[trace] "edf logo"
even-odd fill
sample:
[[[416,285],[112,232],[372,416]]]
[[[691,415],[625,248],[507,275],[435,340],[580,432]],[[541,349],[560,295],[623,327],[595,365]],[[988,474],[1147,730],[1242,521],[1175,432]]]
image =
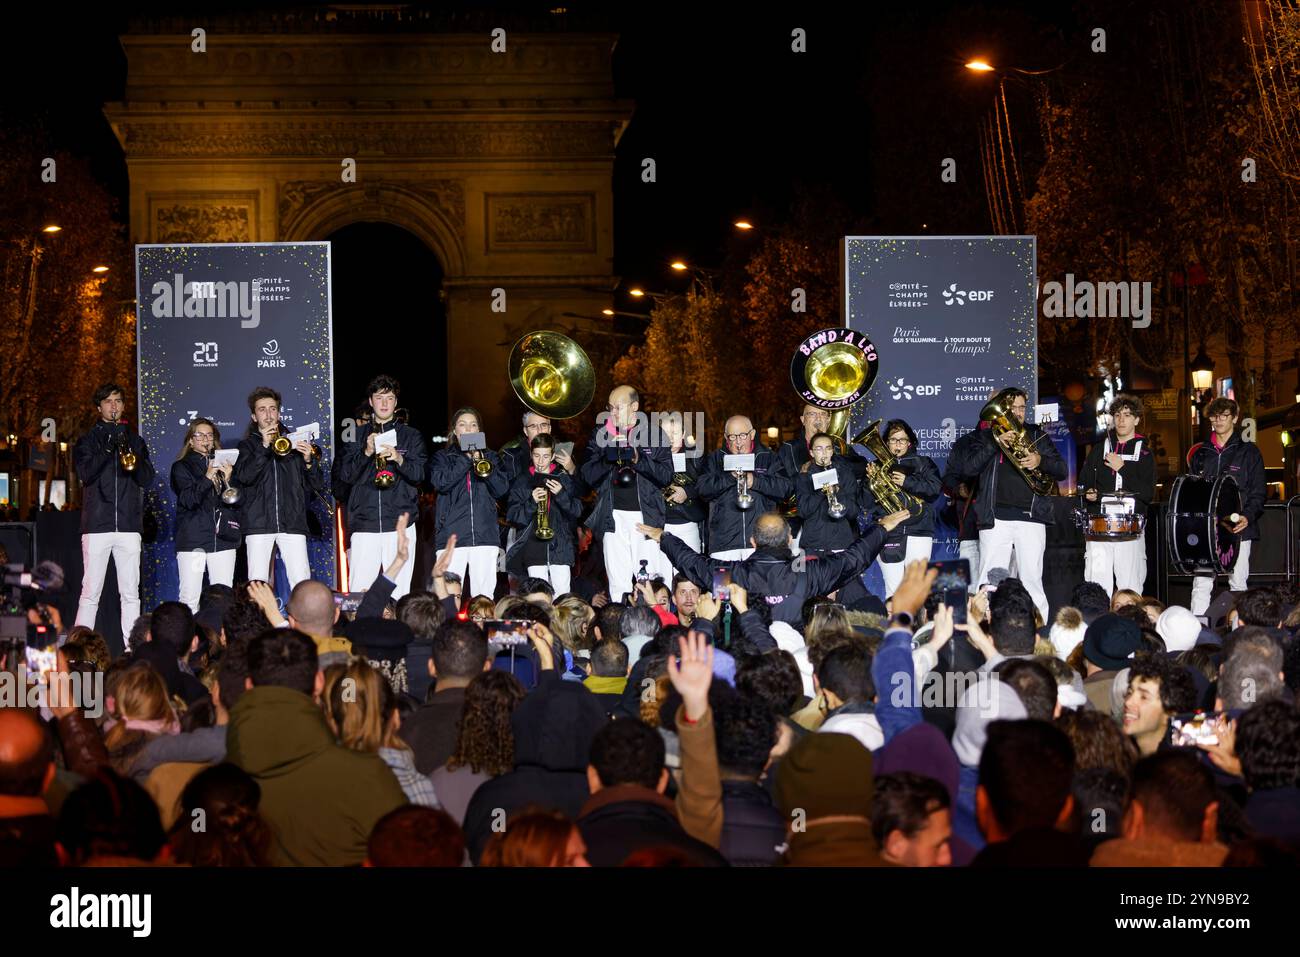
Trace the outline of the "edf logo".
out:
[[[967,301],[974,302],[984,302],[991,301],[994,296],[994,290],[979,290],[961,291],[957,289],[957,283],[952,283],[945,289],[941,291],[946,305],[954,305],[963,306]]]
[[[915,387],[915,394],[919,396],[936,396],[940,394],[941,386],[937,385],[919,385]]]

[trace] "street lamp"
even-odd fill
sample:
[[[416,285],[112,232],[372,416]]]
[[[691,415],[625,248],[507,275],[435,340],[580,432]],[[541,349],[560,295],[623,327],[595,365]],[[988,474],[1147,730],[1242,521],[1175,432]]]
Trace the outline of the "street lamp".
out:
[[[750,230],[754,228],[753,224],[746,220],[741,219],[733,223],[734,227],[740,230]]]
[[[1214,362],[1206,355],[1203,343],[1190,364],[1193,388],[1199,391],[1208,390],[1213,385]]]

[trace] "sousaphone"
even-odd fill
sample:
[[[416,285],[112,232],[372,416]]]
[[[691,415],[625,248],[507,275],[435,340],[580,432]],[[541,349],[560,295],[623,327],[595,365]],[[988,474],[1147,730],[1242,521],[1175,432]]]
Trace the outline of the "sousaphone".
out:
[[[524,335],[513,346],[508,361],[508,373],[514,393],[531,412],[549,419],[568,419],[581,414],[590,404],[594,396],[595,382],[594,367],[583,349],[571,339],[559,333],[548,331],[538,331]]]
[[[861,400],[870,389],[878,374],[878,358],[874,345],[866,334],[854,329],[841,327],[825,329],[806,337],[799,345],[792,359],[790,373],[792,383],[803,402],[830,411],[831,418],[827,433],[836,438],[842,452],[845,447],[851,407]]]

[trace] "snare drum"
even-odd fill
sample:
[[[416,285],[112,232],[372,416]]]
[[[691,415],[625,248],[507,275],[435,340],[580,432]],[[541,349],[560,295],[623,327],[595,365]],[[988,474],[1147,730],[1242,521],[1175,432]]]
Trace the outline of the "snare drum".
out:
[[[1089,516],[1084,531],[1085,539],[1089,541],[1120,542],[1135,540],[1144,534],[1145,516],[1134,513]]]
[[[1178,574],[1193,575],[1200,571],[1210,571],[1216,574],[1227,573],[1233,566],[1239,553],[1239,535],[1233,532],[1230,516],[1241,511],[1241,497],[1239,488],[1232,476],[1224,475],[1212,480],[1196,476],[1180,476],[1174,481],[1169,502],[1169,545],[1172,569]]]

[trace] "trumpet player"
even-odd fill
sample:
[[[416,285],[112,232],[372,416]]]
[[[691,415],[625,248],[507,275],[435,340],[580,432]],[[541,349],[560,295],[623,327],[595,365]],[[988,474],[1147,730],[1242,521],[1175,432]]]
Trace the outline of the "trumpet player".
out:
[[[233,526],[221,520],[234,512],[233,503],[227,504],[222,497],[232,498],[231,487],[232,464],[213,464],[213,453],[220,448],[220,434],[212,420],[199,416],[189,423],[181,450],[170,471],[170,483],[176,498],[175,547],[179,581],[179,600],[197,614],[205,570],[210,584],[233,585],[237,549],[241,538],[238,520]]]
[[[497,564],[500,553],[497,501],[509,492],[509,481],[498,454],[490,449],[468,451],[461,447],[461,437],[481,432],[479,412],[471,407],[462,407],[453,414],[447,433],[456,445],[436,451],[431,460],[430,480],[438,494],[435,533],[438,561],[442,556],[450,536],[454,534],[457,539],[448,570],[460,576],[463,583],[467,568],[471,585],[463,591],[465,595],[494,597],[497,583]]]
[[[709,506],[708,536],[710,553],[713,558],[726,561],[747,559],[754,551],[751,541],[758,517],[774,510],[793,490],[795,483],[780,470],[776,453],[766,449],[758,450],[755,446],[756,432],[749,418],[738,415],[728,419],[724,428],[725,448],[716,450],[704,461],[697,482],[700,496]],[[755,454],[753,471],[731,472],[724,470],[725,455]]]
[[[77,441],[74,450],[74,465],[85,490],[81,521],[83,562],[83,584],[75,624],[94,628],[108,562],[114,561],[121,606],[121,626],[124,640],[140,613],[139,584],[144,489],[152,483],[156,474],[143,439],[129,429],[121,416],[125,407],[124,392],[115,382],[97,387],[91,399],[100,419]]]
[[[311,577],[306,541],[309,495],[322,492],[325,486],[324,470],[309,442],[301,440],[291,444],[281,420],[281,395],[270,387],[258,387],[247,397],[251,421],[245,436],[238,445],[239,453],[233,473],[234,486],[241,490],[242,515],[249,579],[273,581],[272,566],[273,550],[278,549],[291,588]]]
[[[962,447],[963,460],[954,462],[950,456],[949,466],[955,474],[979,476],[974,508],[980,533],[980,585],[986,584],[991,568],[1009,568],[1014,553],[1020,579],[1046,622],[1050,619],[1049,606],[1041,580],[1046,538],[1046,525],[1055,523],[1050,499],[1033,491],[1023,471],[1037,469],[1057,482],[1067,476],[1067,467],[1049,437],[1039,426],[1026,423],[1027,393],[1012,387],[997,393],[1003,398],[1014,430],[996,432],[989,421],[980,422],[981,438]],[[1023,454],[1012,457],[1017,449]]]
[[[548,581],[557,597],[569,591],[573,564],[576,559],[576,524],[581,514],[582,503],[575,493],[575,480],[554,458],[554,438],[543,432],[531,439],[531,464],[512,481],[506,519],[520,529],[506,555],[506,571],[518,578],[536,577]]]
[[[858,538],[859,493],[858,483],[851,465],[845,457],[837,454],[833,438],[825,432],[817,432],[807,441],[811,457],[801,466],[795,482],[798,513],[802,520],[800,547],[813,554],[837,552],[846,548]],[[813,475],[833,469],[836,476],[832,484],[816,488]]]
[[[706,510],[700,499],[697,484],[701,461],[694,444],[694,436],[688,444],[682,415],[676,413],[661,417],[661,425],[673,459],[673,480],[662,490],[666,505],[665,528],[697,553],[702,553],[701,522],[706,518]],[[661,550],[660,575],[666,581],[671,580],[676,571]]]
[[[419,430],[395,418],[401,385],[394,377],[380,374],[367,385],[370,420],[354,429],[352,441],[342,444],[340,478],[349,485],[346,526],[350,535],[349,588],[364,591],[395,559],[398,551],[397,530],[400,515],[417,515],[420,485],[425,481],[427,457],[425,441]],[[391,597],[398,600],[409,592],[414,562],[403,563]],[[408,543],[408,554],[416,554],[416,521],[408,522],[404,533]],[[396,439],[377,446],[377,437],[391,431]]]
[[[916,454],[916,434],[904,420],[897,419],[886,422],[881,431],[892,462],[887,478],[893,486],[909,494],[921,504],[919,510],[890,533],[877,559],[885,586],[885,598],[889,598],[901,583],[906,565],[917,560],[929,562],[931,556],[934,526],[934,504],[942,489],[937,465],[929,457]],[[869,482],[863,482],[862,489],[864,510],[876,515],[889,513],[890,508],[876,500]]]

